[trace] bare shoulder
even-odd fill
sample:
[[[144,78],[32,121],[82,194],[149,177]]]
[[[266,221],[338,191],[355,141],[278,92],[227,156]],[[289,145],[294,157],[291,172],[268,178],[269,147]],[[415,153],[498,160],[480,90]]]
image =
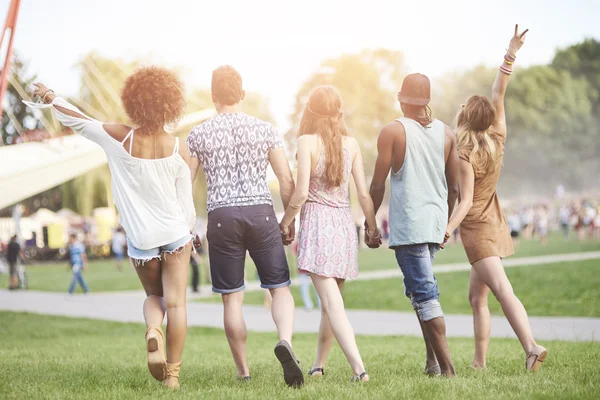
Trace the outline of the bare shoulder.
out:
[[[317,134],[305,134],[297,138],[297,142],[299,147],[301,146],[311,148],[315,147],[318,144],[319,138]]]
[[[392,146],[397,139],[402,140],[405,138],[405,130],[403,124],[396,121],[394,121],[383,126],[380,131],[378,138],[378,146]]]
[[[119,141],[123,141],[132,128],[126,125],[122,124],[103,124],[104,129],[110,136]]]
[[[445,137],[446,141],[455,141],[456,139],[456,135],[454,131],[450,126],[446,125],[445,126]]]

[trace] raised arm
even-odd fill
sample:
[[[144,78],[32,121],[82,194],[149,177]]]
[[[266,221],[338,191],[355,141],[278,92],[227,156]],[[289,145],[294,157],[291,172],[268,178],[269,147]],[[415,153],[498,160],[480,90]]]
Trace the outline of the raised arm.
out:
[[[473,203],[474,179],[475,179],[473,167],[470,162],[463,158],[461,158],[459,162],[460,170],[460,201],[458,207],[454,210],[447,227],[447,234],[451,235],[454,231],[461,223],[471,208]]]
[[[361,151],[357,141],[352,138],[353,146],[355,149],[355,154],[352,166],[352,175],[356,186],[358,198],[361,208],[366,218],[367,224],[369,228],[368,235],[371,237],[378,237],[378,231],[373,201],[369,193],[366,182],[363,160]]]
[[[514,34],[510,41],[508,50],[505,56],[502,64],[497,73],[492,90],[492,103],[496,111],[496,119],[493,125],[495,126],[499,133],[506,133],[506,127],[504,101],[506,90],[516,57],[518,51],[524,43],[526,33],[528,32],[528,29],[519,34],[518,23],[515,27]]]
[[[298,138],[297,145],[297,158],[298,166],[297,183],[294,190],[281,222],[280,227],[284,235],[291,226],[290,226],[303,205],[306,201],[308,197],[311,171],[311,150],[313,146],[312,137],[305,135]]]
[[[392,166],[393,156],[394,132],[391,125],[386,125],[381,130],[377,141],[378,155],[370,187],[370,193],[374,206],[375,215],[382,204],[385,193],[385,185]]]
[[[445,128],[445,149],[447,149],[446,156],[445,172],[448,190],[448,218],[450,218],[456,205],[459,193],[460,164],[457,150],[456,137],[452,129],[448,125]]]
[[[38,108],[52,108],[58,120],[65,126],[69,127],[77,133],[98,144],[106,150],[109,146],[113,145],[113,139],[105,128],[110,126],[90,118],[74,106],[62,98],[57,96],[43,84],[37,83],[35,87],[34,95],[39,96],[46,105],[44,106],[38,106]],[[25,103],[30,106],[35,107],[33,103]]]

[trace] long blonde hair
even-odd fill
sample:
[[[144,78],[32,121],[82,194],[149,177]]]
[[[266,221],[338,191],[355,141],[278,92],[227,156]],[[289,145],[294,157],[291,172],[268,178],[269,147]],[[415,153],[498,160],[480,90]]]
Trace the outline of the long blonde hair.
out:
[[[497,138],[489,131],[495,119],[495,109],[489,100],[483,96],[472,96],[462,108],[457,117],[457,126],[458,148],[459,153],[466,152],[473,167],[476,176],[480,176],[492,172],[497,168],[498,154]]]
[[[308,101],[303,113],[297,135],[298,137],[308,134],[318,134],[325,146],[325,176],[326,182],[329,187],[336,187],[341,185],[344,179],[343,162],[343,147],[342,138],[347,135],[347,130],[343,118],[343,114],[341,110],[342,102],[341,96],[336,88],[332,86],[319,86],[311,90]]]

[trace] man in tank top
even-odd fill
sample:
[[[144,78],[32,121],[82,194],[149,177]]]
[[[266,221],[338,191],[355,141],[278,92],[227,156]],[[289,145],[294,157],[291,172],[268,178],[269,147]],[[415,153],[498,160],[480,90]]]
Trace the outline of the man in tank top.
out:
[[[391,182],[391,193],[389,209],[390,236],[389,245],[395,252],[397,261],[404,276],[405,294],[410,299],[418,317],[426,343],[427,357],[425,374],[455,376],[446,337],[446,329],[437,286],[432,267],[434,256],[444,241],[447,223],[458,197],[459,164],[454,131],[442,122],[431,118],[431,111],[428,106],[430,99],[430,81],[424,74],[411,74],[406,77],[398,97],[404,116],[386,125],[381,129],[378,140],[378,156],[370,191],[377,212],[384,198],[386,180],[389,174]]]

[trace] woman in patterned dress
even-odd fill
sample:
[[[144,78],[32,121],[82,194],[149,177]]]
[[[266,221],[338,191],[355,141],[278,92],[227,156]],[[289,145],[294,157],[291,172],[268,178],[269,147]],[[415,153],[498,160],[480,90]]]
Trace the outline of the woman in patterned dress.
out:
[[[375,218],[374,208],[366,183],[361,152],[358,142],[347,135],[341,111],[341,98],[337,90],[330,86],[320,86],[312,91],[302,117],[298,134],[297,154],[298,166],[297,186],[280,225],[282,234],[286,235],[296,215],[301,208],[298,259],[298,268],[309,273],[322,303],[321,320],[316,359],[309,375],[322,375],[326,358],[335,336],[354,372],[354,380],[365,381],[369,380],[356,344],[354,333],[345,312],[342,294],[343,285],[346,279],[355,279],[358,274],[358,239],[353,218],[350,211],[349,188],[350,176],[354,178],[361,207],[371,228],[367,233],[368,241],[376,247],[381,241]]]

